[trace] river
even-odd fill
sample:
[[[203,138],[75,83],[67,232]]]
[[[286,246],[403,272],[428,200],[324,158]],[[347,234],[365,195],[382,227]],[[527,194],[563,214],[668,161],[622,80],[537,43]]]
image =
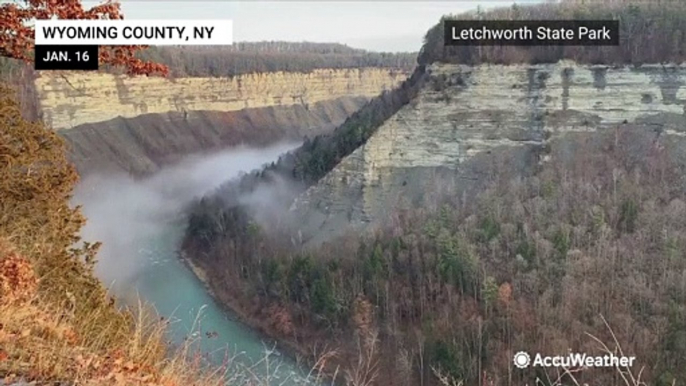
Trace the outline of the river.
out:
[[[260,378],[260,385],[291,385],[312,383],[303,369],[295,360],[280,353],[274,342],[264,339],[216,303],[200,280],[178,259],[178,249],[183,233],[183,225],[179,220],[179,212],[184,203],[218,186],[224,181],[277,159],[279,155],[298,145],[289,143],[260,149],[237,148],[217,154],[189,158],[146,179],[137,181],[126,175],[91,175],[81,181],[76,190],[73,203],[81,206],[88,221],[82,232],[84,240],[102,242],[95,273],[123,303],[134,304],[140,301],[155,308],[160,315],[170,320],[169,338],[174,344],[181,345],[187,338],[195,338],[199,350],[215,365],[225,364],[231,358],[230,385],[248,384],[256,373]]]

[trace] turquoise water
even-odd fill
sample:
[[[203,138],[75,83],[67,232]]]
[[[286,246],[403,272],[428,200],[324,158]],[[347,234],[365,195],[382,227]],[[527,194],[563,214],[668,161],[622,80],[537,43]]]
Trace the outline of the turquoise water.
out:
[[[143,268],[131,281],[131,288],[136,290],[144,300],[153,305],[160,315],[167,315],[170,319],[170,339],[177,344],[181,344],[189,337],[196,340],[198,344],[193,349],[198,349],[215,365],[225,364],[229,359],[235,370],[231,372],[233,382],[248,383],[253,377],[250,373],[259,374],[262,379],[269,376],[271,385],[306,384],[306,375],[292,359],[285,356],[276,349],[275,343],[263,339],[253,331],[233,318],[219,306],[192,272],[176,255],[176,249],[181,236],[181,227],[171,225],[158,233],[141,241],[139,252],[141,259],[145,261]]]
[[[294,359],[281,354],[274,342],[264,339],[219,306],[209,294],[204,285],[178,257],[178,248],[183,235],[183,224],[179,224],[180,211],[184,204],[244,171],[249,171],[277,159],[279,155],[292,148],[295,144],[283,144],[265,149],[235,149],[231,151],[188,160],[142,181],[121,174],[93,175],[87,177],[77,187],[73,203],[81,206],[88,220],[82,232],[83,240],[103,242],[96,266],[96,274],[122,302],[134,305],[140,301],[156,309],[159,315],[169,320],[169,339],[175,345],[181,346],[189,340],[208,362],[218,366],[228,365],[229,385],[287,385],[314,384]]]

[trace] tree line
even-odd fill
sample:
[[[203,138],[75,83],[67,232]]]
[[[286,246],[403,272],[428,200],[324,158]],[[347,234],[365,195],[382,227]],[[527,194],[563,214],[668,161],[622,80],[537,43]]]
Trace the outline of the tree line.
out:
[[[252,192],[260,188],[261,184],[269,184],[279,179],[284,179],[297,182],[301,189],[284,197],[284,204],[292,199],[305,188],[315,183],[338,164],[341,160],[367,141],[381,125],[403,106],[410,102],[417,94],[426,80],[424,68],[420,66],[396,89],[385,91],[379,96],[369,101],[330,134],[319,135],[313,138],[306,138],[302,146],[282,156],[278,160],[263,168],[244,175],[237,179],[227,181],[209,196],[222,196],[222,203],[215,204],[223,207],[236,205],[235,197]],[[190,206],[189,213],[193,216],[197,208],[199,213],[205,212],[199,208],[205,206],[207,201],[207,197]]]
[[[269,42],[247,43],[243,42],[224,47],[151,47],[137,54],[142,60],[165,64],[170,68],[171,75],[176,77],[193,76],[227,77],[252,73],[284,71],[289,72],[310,72],[316,69],[327,68],[347,68],[378,67],[410,70],[416,65],[416,53],[390,53],[370,52],[334,43],[315,43]]]
[[[473,65],[484,63],[509,64],[514,63],[553,63],[563,59],[573,60],[579,63],[600,64],[610,64],[679,63],[686,61],[686,3],[678,0],[638,1],[593,1],[573,0],[554,4],[550,3],[524,6],[518,5],[486,11],[480,9],[472,12],[447,16],[427,32],[424,44],[419,55],[418,62],[425,65],[436,62],[459,63]],[[620,45],[600,47],[576,46],[445,46],[443,22],[447,20],[498,20],[620,20]]]
[[[228,52],[259,52],[270,53],[289,52],[296,53],[339,54],[365,54],[367,51],[355,48],[339,43],[296,42],[284,41],[263,41],[261,42],[237,42],[228,46],[217,46],[212,49]],[[205,51],[208,47],[198,46],[188,46],[187,49],[194,51]]]

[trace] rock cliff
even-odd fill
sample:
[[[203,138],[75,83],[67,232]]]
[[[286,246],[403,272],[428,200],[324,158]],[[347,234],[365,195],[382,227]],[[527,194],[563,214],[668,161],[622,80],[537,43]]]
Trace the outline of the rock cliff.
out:
[[[148,175],[191,154],[212,152],[243,144],[254,146],[266,146],[281,141],[297,141],[331,131],[366,102],[368,98],[350,96],[315,103],[311,105],[276,106],[235,111],[211,111],[171,112],[160,114],[146,114],[132,118],[117,118],[101,122],[83,124],[59,133],[70,143],[70,157],[81,174],[95,172],[122,171],[135,175]]]
[[[299,140],[332,130],[371,98],[397,85],[407,75],[400,71],[378,68],[331,70],[321,69],[308,73],[284,72],[244,75],[231,78],[187,78],[167,79],[156,77],[131,77],[100,73],[59,73],[43,72],[36,80],[36,88],[42,114],[46,123],[58,131],[70,144],[72,160],[82,174],[98,171],[122,171],[137,175],[150,174],[188,154],[218,150],[243,143],[258,146],[286,140]]]
[[[130,118],[144,114],[197,111],[235,111],[243,109],[276,106],[306,105],[347,96],[374,97],[384,90],[392,87],[404,79],[405,74],[400,71],[377,68],[357,69],[319,69],[308,73],[286,72],[249,74],[228,78],[187,78],[167,79],[159,77],[131,77],[100,73],[82,73],[42,72],[35,82],[44,121],[55,129],[69,129],[85,123],[100,122],[119,117]]]
[[[430,78],[417,97],[383,124],[366,143],[340,162],[332,171],[295,201],[291,210],[303,218],[303,232],[313,242],[323,240],[352,226],[363,226],[380,218],[388,207],[400,201],[421,205],[422,197],[432,190],[424,185],[440,183],[467,186],[478,180],[480,159],[487,162],[491,150],[498,148],[497,154],[510,153],[510,168],[526,170],[533,160],[538,160],[541,145],[549,138],[571,132],[590,132],[610,128],[620,128],[626,124],[639,124],[658,135],[686,136],[686,70],[685,66],[654,66],[609,68],[605,66],[583,66],[568,62],[554,64],[498,66],[484,65],[473,67],[445,64],[434,64],[428,68]]]

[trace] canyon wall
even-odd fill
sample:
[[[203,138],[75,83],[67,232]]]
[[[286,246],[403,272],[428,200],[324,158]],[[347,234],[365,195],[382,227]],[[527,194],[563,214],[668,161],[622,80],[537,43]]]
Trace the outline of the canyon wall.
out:
[[[479,180],[480,166],[489,161],[489,154],[509,153],[509,168],[526,171],[546,140],[567,133],[582,133],[611,128],[621,129],[623,125],[639,125],[660,135],[670,135],[681,140],[686,134],[686,66],[654,66],[611,68],[604,66],[583,66],[568,62],[555,64],[499,66],[487,65],[472,67],[458,65],[434,64],[428,68],[430,78],[417,97],[383,124],[366,143],[340,162],[338,166],[296,200],[290,209],[302,218],[304,237],[314,244],[352,227],[364,226],[380,218],[392,204],[405,202],[417,207],[436,185],[470,186]]]
[[[70,145],[70,156],[80,173],[121,171],[134,175],[148,175],[154,173],[164,166],[172,164],[188,155],[213,152],[244,144],[255,147],[266,146],[282,141],[298,142],[307,136],[311,137],[331,131],[367,102],[369,98],[350,96],[319,102],[309,105],[276,106],[229,111],[206,111],[174,112],[146,114],[131,118],[116,118],[107,121],[83,124],[60,132]]]
[[[72,128],[82,124],[105,121],[119,117],[130,118],[144,114],[157,113],[199,111],[237,111],[242,109],[275,106],[307,105],[348,96],[374,97],[382,91],[394,87],[407,75],[401,71],[379,68],[363,68],[359,69],[320,69],[307,73],[290,72],[258,73],[227,78],[186,78],[168,79],[160,77],[133,77],[100,73],[84,73],[41,72],[35,82],[44,121],[56,130]]]
[[[121,171],[135,175],[147,175],[190,154],[213,152],[237,145],[264,146],[281,141],[297,141],[331,131],[373,97],[396,86],[407,74],[397,70],[378,68],[356,69],[321,69],[308,73],[259,73],[228,78],[191,78],[131,77],[100,73],[41,72],[35,82],[41,113],[45,122],[60,133],[68,142],[71,158],[81,174],[106,171]]]

